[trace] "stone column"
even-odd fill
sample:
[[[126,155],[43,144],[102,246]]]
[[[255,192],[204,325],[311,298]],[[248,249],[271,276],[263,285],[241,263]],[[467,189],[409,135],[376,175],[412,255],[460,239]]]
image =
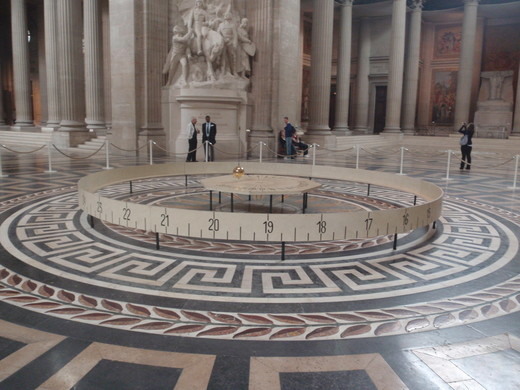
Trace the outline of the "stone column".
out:
[[[388,85],[386,109],[386,121],[384,131],[386,133],[401,133],[400,121],[403,85],[404,61],[405,39],[406,11],[406,0],[394,0],[392,12],[392,21],[390,51],[389,66]]]
[[[60,146],[72,147],[84,142],[90,138],[84,122],[85,115],[84,104],[84,88],[82,52],[82,1],[58,0],[57,4],[58,18],[58,53],[60,61],[59,77],[60,91],[60,105],[61,119],[59,131],[61,133],[57,141]]]
[[[0,127],[6,126],[4,109],[3,108],[3,93],[2,78],[1,61],[0,63]]]
[[[334,0],[313,0],[314,10],[312,25],[311,75],[310,96],[309,100],[310,104],[310,113],[308,129],[308,135],[315,135],[322,136],[331,135],[329,124],[330,91],[331,83],[332,46],[333,34],[334,6]]]
[[[45,38],[46,75],[47,79],[47,104],[48,116],[46,128],[59,128],[60,116],[59,77],[58,53],[57,44],[57,4],[55,0],[44,0],[44,16]]]
[[[352,4],[354,0],[346,0],[341,7],[341,16],[339,56],[338,60],[337,75],[336,115],[334,130],[337,134],[342,131],[346,136],[352,134],[348,127],[349,107],[350,76],[351,62],[352,19]]]
[[[421,24],[423,0],[413,0],[411,4],[412,10],[411,19],[411,23],[409,31],[409,41],[405,75],[403,102],[403,133],[413,134],[415,130],[415,119],[417,103],[417,98],[419,75],[420,47],[421,35]]]
[[[274,138],[273,129],[271,125],[272,115],[271,107],[272,101],[272,83],[268,81],[272,79],[273,55],[273,5],[272,0],[257,0],[248,5],[252,10],[251,27],[251,39],[256,45],[256,53],[252,68],[252,95],[253,99],[252,128],[249,137],[249,149],[256,145],[261,141],[268,143],[270,148],[274,150]],[[251,154],[256,157],[260,152],[257,147]]]
[[[514,114],[514,118],[512,131],[511,135],[516,136],[520,136],[520,67],[519,65],[518,75],[515,103]]]
[[[161,89],[163,78],[161,71],[168,53],[168,3],[151,0],[145,0],[143,3],[143,43],[139,49],[142,53],[142,66],[143,70],[142,75],[143,89],[141,110],[142,116],[142,124],[138,136],[138,145],[141,146],[153,141],[163,149],[167,148],[166,136],[162,122],[161,113]],[[165,154],[162,150],[156,148],[153,153],[157,155]],[[143,152],[149,153],[149,148],[145,148]]]
[[[354,131],[361,133],[366,133],[368,129],[369,91],[370,54],[371,48],[371,42],[370,19],[362,17],[360,25],[360,31],[358,61],[356,83],[356,101],[354,105],[356,112],[356,121]]]
[[[477,26],[477,13],[479,0],[464,0],[464,14],[462,30],[462,38],[460,60],[457,84],[455,111],[454,128],[457,129],[462,122],[467,122],[470,120],[469,116],[470,110],[472,83],[474,64],[475,43]]]
[[[31,98],[31,89],[29,63],[29,51],[27,34],[28,27],[25,4],[25,0],[11,0],[11,16],[12,38],[13,64],[15,104],[16,114],[15,127],[24,127],[33,126],[33,120]]]
[[[99,0],[83,0],[84,27],[85,72],[86,102],[86,124],[88,129],[100,129],[105,128],[104,115],[103,67],[103,57],[100,10]]]

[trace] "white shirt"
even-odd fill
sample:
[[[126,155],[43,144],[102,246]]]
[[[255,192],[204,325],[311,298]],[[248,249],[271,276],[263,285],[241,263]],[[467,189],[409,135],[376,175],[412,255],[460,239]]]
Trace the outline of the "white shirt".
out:
[[[194,137],[194,133],[196,132],[195,124],[194,126],[192,122],[191,121],[188,125],[187,130],[188,135],[188,139],[192,139]]]

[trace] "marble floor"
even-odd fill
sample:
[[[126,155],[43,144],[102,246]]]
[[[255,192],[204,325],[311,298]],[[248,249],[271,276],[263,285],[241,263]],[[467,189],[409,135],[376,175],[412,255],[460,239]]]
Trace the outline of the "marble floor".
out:
[[[0,389],[300,389],[427,389],[520,389],[520,190],[514,180],[515,156],[520,153],[520,140],[493,141],[476,140],[471,171],[458,169],[458,153],[453,154],[448,171],[445,137],[412,137],[385,148],[364,146],[360,154],[359,168],[412,176],[433,182],[445,191],[443,214],[435,225],[398,236],[396,250],[391,236],[355,240],[286,244],[286,259],[281,261],[281,248],[276,243],[217,241],[162,235],[157,250],[155,234],[95,220],[94,227],[78,206],[76,183],[82,176],[104,169],[106,162],[102,153],[87,158],[88,152],[53,153],[53,172],[48,172],[47,151],[19,154],[31,148],[1,148],[0,215]],[[323,185],[309,194],[309,212],[401,207],[412,204],[414,196],[386,188],[368,188],[360,183],[317,179]],[[127,182],[102,189],[106,195],[134,202],[198,209],[206,205],[207,195],[196,177],[137,180],[130,195]],[[353,151],[318,150],[316,164],[355,168],[356,156]],[[300,199],[289,197],[273,205],[275,213],[298,213]],[[147,158],[112,156],[110,166],[117,167],[149,164]],[[265,199],[236,199],[235,206],[244,210],[266,210]],[[269,159],[284,164],[312,164],[312,152],[309,158],[299,157],[295,160]],[[226,211],[230,201],[224,195],[218,207]],[[173,157],[157,157],[153,163],[172,162]],[[402,167],[400,146],[406,147]]]

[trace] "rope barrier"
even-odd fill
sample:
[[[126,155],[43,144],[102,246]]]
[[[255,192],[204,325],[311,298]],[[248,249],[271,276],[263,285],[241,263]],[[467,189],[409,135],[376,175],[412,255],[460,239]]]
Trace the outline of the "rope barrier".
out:
[[[10,148],[2,144],[0,147],[2,147],[7,150],[14,153],[21,154],[29,154],[34,153],[40,150],[41,150],[47,146],[45,144],[38,148],[30,151],[17,151]]]
[[[333,152],[344,152],[349,151],[355,149],[354,147],[351,147],[347,149],[335,149],[321,148],[322,150],[331,152],[335,153]]]
[[[516,158],[514,157],[511,158],[499,164],[495,165],[484,166],[480,165],[477,167],[486,169],[491,168],[497,168],[502,166],[514,160]],[[465,161],[460,157],[458,157],[459,161],[464,163],[466,165],[472,166],[473,164]]]
[[[395,151],[397,152],[386,153],[380,154],[382,153],[375,153],[371,152],[364,148],[359,148],[362,150],[366,152],[371,155],[379,157],[383,157],[388,156],[395,154],[400,153],[400,150]]]
[[[87,156],[81,157],[74,157],[65,153],[59,149],[56,145],[52,144],[52,145],[58,152],[64,156],[74,160],[80,160],[87,159],[93,156],[99,152],[100,152],[103,147],[105,147],[105,146],[104,142],[96,151],[92,153]]]
[[[112,143],[110,143],[110,145],[117,149],[121,151],[128,152],[135,152],[139,151],[147,146],[147,144],[145,144],[137,149],[130,150],[128,149],[124,149],[119,147]]]

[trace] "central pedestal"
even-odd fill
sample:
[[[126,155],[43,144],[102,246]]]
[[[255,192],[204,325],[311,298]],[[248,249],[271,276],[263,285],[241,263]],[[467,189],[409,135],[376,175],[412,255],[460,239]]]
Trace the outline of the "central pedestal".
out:
[[[248,108],[247,101],[247,95],[246,91],[211,88],[190,88],[162,87],[162,121],[166,134],[166,140],[167,148],[170,153],[176,153],[179,159],[184,159],[188,150],[187,127],[192,117],[196,117],[198,122],[196,126],[200,131],[206,115],[210,116],[212,122],[217,124],[217,132],[215,150],[215,160],[227,160],[231,159],[245,156],[247,151],[246,144],[247,112]],[[204,151],[202,147],[197,152],[197,160],[204,161]],[[200,147],[202,140],[202,133],[197,136]]]

